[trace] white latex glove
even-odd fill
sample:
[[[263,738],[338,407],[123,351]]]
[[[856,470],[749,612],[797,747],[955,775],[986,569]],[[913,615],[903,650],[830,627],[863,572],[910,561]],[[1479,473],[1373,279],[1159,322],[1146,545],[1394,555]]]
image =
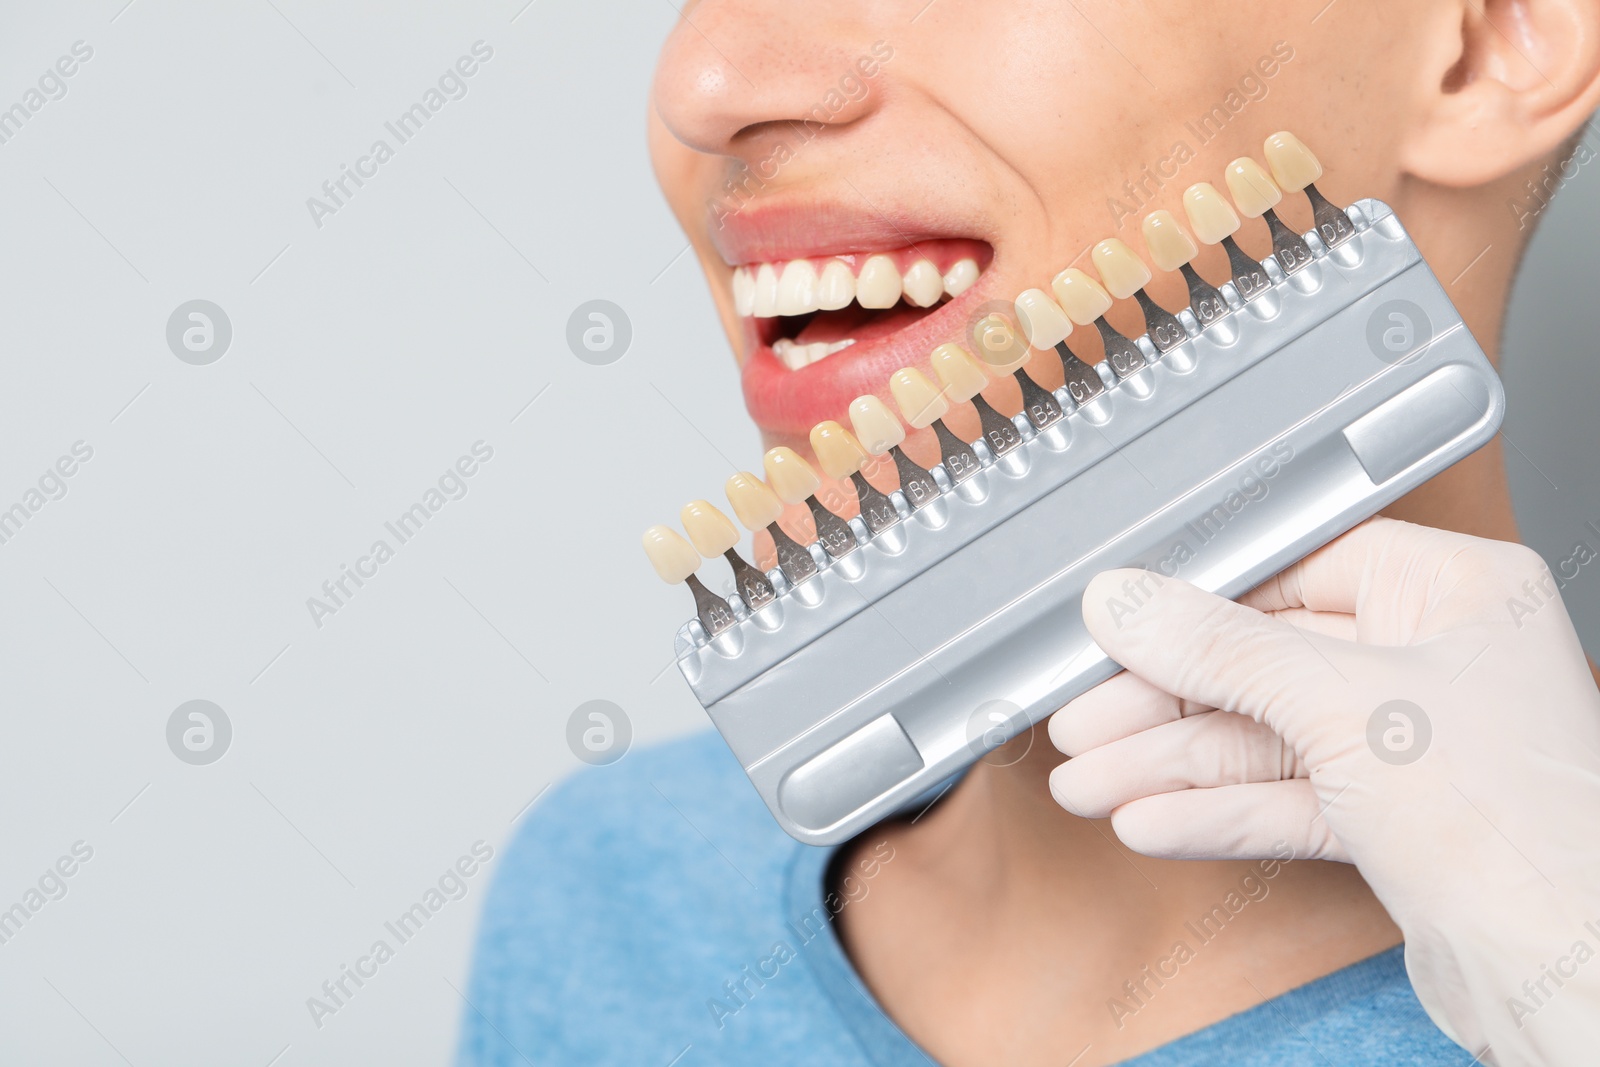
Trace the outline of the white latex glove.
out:
[[[1543,560],[1523,547],[1377,518],[1350,532],[1235,603],[1150,572],[1120,569],[1094,578],[1084,596],[1084,618],[1097,643],[1127,670],[1061,709],[1050,721],[1050,736],[1070,759],[1052,773],[1052,792],[1065,809],[1089,818],[1110,817],[1118,837],[1141,854],[1174,858],[1265,858],[1284,840],[1302,857],[1353,861],[1404,934],[1408,972],[1423,1007],[1448,1036],[1489,1063],[1512,1064],[1600,1064],[1600,696],[1575,632]]]

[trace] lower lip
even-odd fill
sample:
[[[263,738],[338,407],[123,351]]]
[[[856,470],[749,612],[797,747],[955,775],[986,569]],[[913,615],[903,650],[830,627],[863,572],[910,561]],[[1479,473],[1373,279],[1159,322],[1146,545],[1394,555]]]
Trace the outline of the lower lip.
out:
[[[791,371],[782,363],[762,335],[762,320],[745,318],[746,349],[750,354],[742,367],[742,386],[747,409],[759,427],[771,435],[805,438],[816,423],[830,419],[843,421],[849,404],[860,395],[871,394],[889,400],[888,380],[895,370],[910,366],[928,372],[928,355],[938,344],[963,338],[966,321],[983,302],[986,276],[965,293],[936,307],[914,323],[881,338],[859,342],[800,369]]]

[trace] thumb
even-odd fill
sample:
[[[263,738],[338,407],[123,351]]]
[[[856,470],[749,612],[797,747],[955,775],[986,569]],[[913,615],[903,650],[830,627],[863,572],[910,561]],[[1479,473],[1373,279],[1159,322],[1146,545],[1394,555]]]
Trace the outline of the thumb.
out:
[[[1350,643],[1304,631],[1284,621],[1203,590],[1181,580],[1138,569],[1122,569],[1099,573],[1085,588],[1082,611],[1087,630],[1104,651],[1127,670],[1171,694],[1207,706],[1243,714],[1270,727],[1299,751],[1333,697],[1350,684],[1329,656]]]

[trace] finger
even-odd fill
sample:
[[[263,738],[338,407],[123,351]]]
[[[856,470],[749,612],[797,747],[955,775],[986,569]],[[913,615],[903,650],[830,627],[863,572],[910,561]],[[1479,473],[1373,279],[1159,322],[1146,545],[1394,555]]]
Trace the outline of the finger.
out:
[[[1243,714],[1269,726],[1300,752],[1305,753],[1321,720],[1343,708],[1340,697],[1350,685],[1329,654],[1351,661],[1356,645],[1296,628],[1283,620],[1203,591],[1186,582],[1139,569],[1102,572],[1090,581],[1083,598],[1083,619],[1092,637],[1112,659],[1159,688],[1193,702]]]
[[[1122,805],[1141,798],[1180,790],[1277,781],[1306,774],[1306,770],[1282,740],[1265,726],[1236,715],[1213,711],[1164,724],[1088,751],[1055,768],[1050,777],[1051,794],[1064,809],[1082,817],[1100,820]]]
[[[1125,671],[1067,703],[1049,719],[1048,732],[1053,745],[1065,755],[1075,756],[1102,745],[1176,719],[1214,710],[1210,705],[1188,701],[1165,692],[1139,676]],[[1275,611],[1274,616],[1305,629],[1346,640],[1354,640],[1356,627],[1354,616],[1296,608]]]
[[[1353,642],[1357,640],[1357,621],[1354,615],[1336,612],[1316,611],[1303,608],[1291,608],[1273,609],[1256,602],[1253,591],[1238,600],[1240,604],[1270,613],[1275,618],[1306,631]]]
[[[1410,531],[1422,529],[1397,520],[1377,516],[1357,526],[1260,585],[1244,598],[1263,611],[1274,611],[1286,608],[1306,608],[1311,610],[1355,614],[1360,600],[1362,579],[1373,562],[1398,549],[1403,553],[1412,537]]]
[[[1296,607],[1357,615],[1361,642],[1388,645],[1410,644],[1434,634],[1428,623],[1473,618],[1500,619],[1507,593],[1547,569],[1537,555],[1523,546],[1376,517],[1346,533],[1252,591],[1247,602],[1265,611]]]
[[[1128,802],[1110,815],[1117,837],[1132,850],[1151,857],[1169,859],[1283,859],[1288,849],[1296,859],[1320,859],[1350,862],[1347,851],[1329,829],[1321,814],[1323,804],[1309,779],[1294,779],[1289,781],[1229,786],[1167,793]]]
[[[1214,709],[1175,697],[1134,674],[1123,672],[1069,702],[1049,719],[1049,733],[1052,743],[1064,754],[1072,756],[1164,723]]]

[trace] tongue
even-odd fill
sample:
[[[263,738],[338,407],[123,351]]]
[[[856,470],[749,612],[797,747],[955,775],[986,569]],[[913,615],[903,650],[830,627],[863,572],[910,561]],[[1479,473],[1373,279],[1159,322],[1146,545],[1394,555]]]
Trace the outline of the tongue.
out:
[[[831,343],[850,338],[860,342],[870,341],[898,331],[912,324],[930,312],[933,308],[917,308],[900,302],[894,308],[879,310],[865,309],[853,304],[837,311],[816,312],[792,339],[799,344],[823,342]]]

